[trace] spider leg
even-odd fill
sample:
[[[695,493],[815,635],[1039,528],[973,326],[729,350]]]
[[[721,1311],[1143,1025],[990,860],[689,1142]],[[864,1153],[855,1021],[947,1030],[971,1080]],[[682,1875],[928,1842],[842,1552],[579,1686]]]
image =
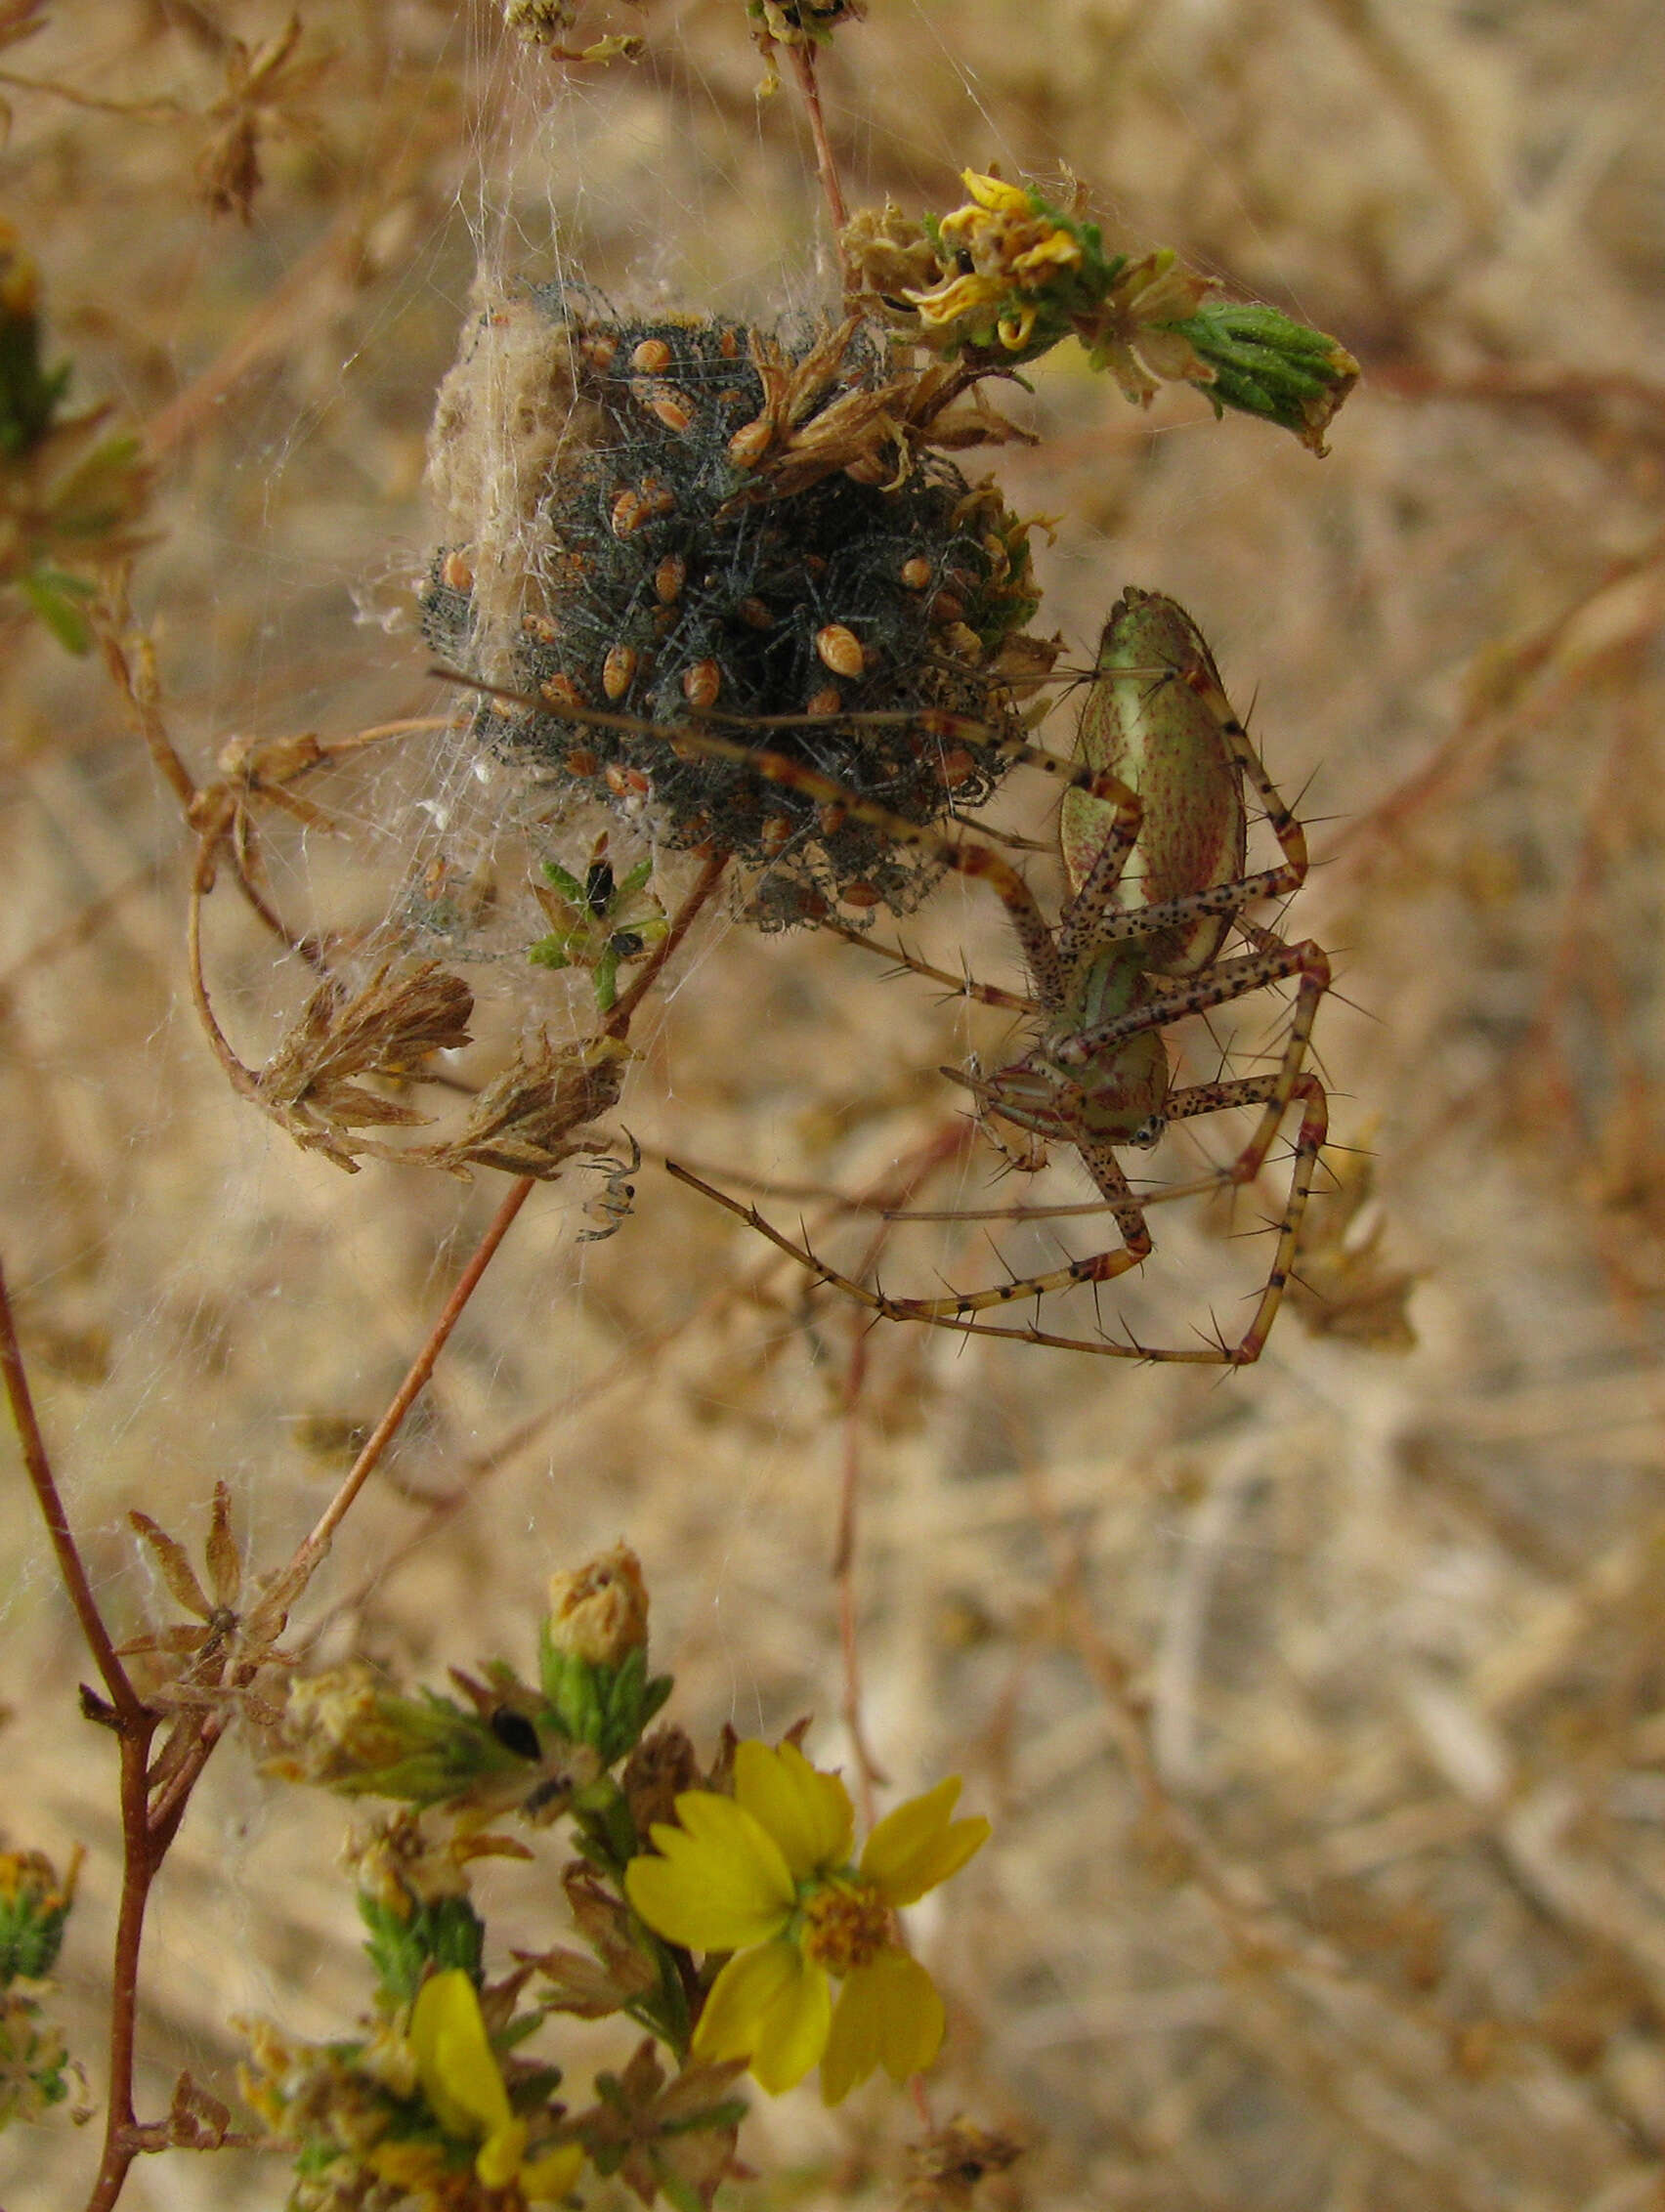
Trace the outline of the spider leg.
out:
[[[1311,939],[1289,945],[1278,939],[1275,950],[1268,949],[1211,965],[1150,1004],[1144,1004],[1057,1042],[1052,1048],[1055,1059],[1066,1065],[1083,1064],[1122,1040],[1248,995],[1271,983],[1299,975],[1300,985],[1294,1021],[1303,1048],[1318,1002],[1331,982],[1328,957]]]
[[[1240,923],[1235,910],[1258,901],[1288,896],[1304,881],[1304,865],[1298,871],[1293,862],[1225,883],[1214,885],[1166,901],[1124,910],[1112,908],[1079,933],[1094,947],[1150,935],[1214,915],[1229,915],[1247,936],[1258,937],[1255,925]],[[1087,884],[1070,909],[1069,920],[1075,919],[1075,905],[1087,894]],[[1284,943],[1268,931],[1275,945]]]
[[[770,1223],[754,1207],[742,1204],[672,1161],[665,1162],[668,1173],[727,1210],[813,1274],[877,1315],[891,1320],[953,1324],[991,1307],[1005,1306],[1033,1296],[1038,1297],[1087,1282],[1097,1283],[1115,1278],[1143,1261],[1153,1248],[1131,1191],[1124,1182],[1125,1207],[1117,1207],[1118,1223],[1131,1239],[1123,1247],[1069,1262],[1059,1269],[1011,1281],[982,1292],[930,1299],[897,1298],[846,1276]],[[1028,1331],[1004,1332],[1030,1337]]]
[[[1058,956],[1066,973],[1073,971],[1089,948],[1095,949],[1119,933],[1113,925],[1117,913],[1115,898],[1126,865],[1134,847],[1142,818],[1142,812],[1131,816],[1124,810],[1119,810],[1077,891],[1063,909],[1057,933]]]
[[[981,983],[963,974],[957,975],[928,964],[898,947],[891,947],[832,917],[823,917],[818,926],[864,951],[891,961],[894,965],[945,986],[953,995],[1005,1010],[1036,1015],[1046,1010],[1034,998]]]
[[[833,780],[786,755],[765,752],[708,733],[679,728],[665,737],[672,750],[730,760],[748,767],[759,776],[826,803],[839,805],[902,846],[926,851],[957,872],[987,881],[1005,907],[1042,998],[1054,1003],[1062,992],[1062,976],[1052,933],[1028,882],[995,847],[966,835],[953,837],[931,827],[913,823],[850,792]],[[1138,821],[1140,803],[1124,787],[1089,771],[1078,771],[1097,795]],[[1114,789],[1103,792],[1097,787],[1108,781]]]
[[[1327,1095],[1317,1077],[1302,1070],[1311,1014],[1304,1028],[1292,1029],[1280,1070],[1268,1076],[1192,1086],[1170,1094],[1165,1108],[1170,1121],[1261,1103],[1266,1109],[1251,1140],[1228,1170],[1220,1171],[1220,1183],[1247,1184],[1259,1172],[1275,1132],[1290,1106],[1299,1100],[1302,1109],[1290,1186],[1278,1224],[1272,1263],[1247,1332],[1228,1355],[1230,1365],[1246,1365],[1259,1358],[1293,1271],[1303,1214],[1328,1128]]]

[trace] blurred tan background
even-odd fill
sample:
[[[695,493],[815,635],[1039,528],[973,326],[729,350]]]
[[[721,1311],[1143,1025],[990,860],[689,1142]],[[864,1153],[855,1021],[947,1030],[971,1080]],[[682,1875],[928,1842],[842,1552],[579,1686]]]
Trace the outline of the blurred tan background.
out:
[[[639,1549],[655,1596],[655,1658],[680,1676],[677,1715],[703,1741],[723,1722],[775,1734],[807,1711],[823,1764],[851,1763],[832,1569],[844,1485],[860,1500],[852,1588],[864,1728],[905,1794],[949,1770],[996,1837],[918,1935],[951,1995],[934,2112],[1018,2131],[1029,2158],[982,2201],[1133,2212],[1639,2212],[1665,2203],[1665,1701],[1660,1406],[1665,19],[1639,0],[881,0],[823,64],[832,132],[853,202],[953,205],[959,170],[1082,179],[1109,239],[1177,249],[1245,291],[1339,334],[1366,377],[1321,461],[1189,392],[1147,414],[1056,359],[1036,374],[1041,445],[989,461],[1019,511],[1056,517],[1044,610],[1078,662],[1129,582],[1174,593],[1202,625],[1319,865],[1288,922],[1331,949],[1339,988],[1320,1017],[1334,1167],[1375,1187],[1308,1214],[1328,1306],[1285,1312],[1256,1368],[1227,1378],[863,1323],[654,1165],[662,1152],[791,1182],[854,1189],[952,1121],[937,1072],[1001,1026],[801,933],[768,941],[715,919],[679,966],[618,1116],[649,1150],[616,1236],[578,1245],[596,1180],[576,1173],[536,1193],[447,1354],[418,1417],[363,1501],[305,1609],[323,1657],[359,1650],[437,1685],[447,1664],[531,1659],[544,1576],[623,1536]],[[584,15],[579,39],[639,31],[643,59],[606,70],[521,50],[486,6],[309,0],[287,73],[234,99],[239,38],[250,53],[284,27],[281,9],[210,0],[99,0],[1,51],[0,198],[42,272],[53,357],[145,426],[158,455],[153,542],[138,559],[173,740],[201,779],[232,739],[443,712],[411,615],[429,531],[422,442],[481,262],[625,303],[774,318],[832,301],[804,134],[791,97],[754,98],[760,64],[732,0],[657,0]],[[209,1058],[183,990],[189,841],[97,663],[0,614],[4,1251],[51,1446],[112,1625],[125,1636],[174,1615],[123,1516],[139,1506],[198,1550],[216,1477],[230,1482],[252,1572],[277,1564],[379,1414],[501,1192],[374,1166],[352,1179],[237,1106]],[[276,1793],[235,1743],[215,1761],[160,1885],[144,1978],[144,2110],[184,2067],[232,2096],[230,2014],[347,2029],[365,1995],[333,1803]],[[90,1850],[61,1974],[64,2018],[97,2083],[115,1879],[114,1758],[74,1715],[87,1665],[21,1481],[2,1498],[6,1829],[35,1846]],[[440,849],[455,866],[524,874],[495,851],[491,796],[454,747],[418,742],[312,787],[335,834],[274,823],[265,848],[276,893],[296,924],[354,930],[385,920]],[[897,2201],[914,2129],[902,2101],[872,2090],[831,2118],[810,2095],[756,2111],[757,2204]],[[1156,1216],[1159,1254],[1105,1322],[1194,1342],[1261,1274],[1276,1173],[1234,1215],[1203,1204]],[[222,1021],[251,1063],[270,1051],[305,994],[228,891],[208,905],[208,963]],[[280,2162],[176,2154],[140,2165],[125,2201],[178,2212],[284,2199]],[[928,1294],[1048,1262],[1051,1239],[914,1230],[886,1288]],[[0,2138],[7,2212],[74,2205],[95,2146],[62,2126]],[[469,966],[486,1049],[583,1010],[507,954]],[[906,941],[1014,982],[1002,915],[957,881]],[[546,1877],[493,1876],[493,1934],[558,1939]],[[247,219],[213,211],[251,118],[262,171]],[[932,1204],[1004,1202],[991,1154],[933,1186]],[[1001,815],[1044,833],[1048,794],[1013,779]]]

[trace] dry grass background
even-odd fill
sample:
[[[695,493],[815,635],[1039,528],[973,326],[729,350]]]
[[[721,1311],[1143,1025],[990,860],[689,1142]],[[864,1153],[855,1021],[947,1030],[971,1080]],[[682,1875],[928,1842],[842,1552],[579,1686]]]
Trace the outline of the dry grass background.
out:
[[[580,1248],[582,1177],[538,1192],[448,1353],[417,1426],[347,1525],[315,1595],[320,1653],[362,1649],[418,1680],[493,1650],[527,1661],[544,1574],[624,1535],[644,1556],[685,1723],[775,1732],[813,1710],[822,1756],[848,1759],[832,1557],[846,1474],[860,1499],[854,1583],[866,1737],[898,1790],[959,1768],[998,1834],[923,1941],[956,2020],[934,2107],[1023,2132],[1032,2155],[987,2201],[1172,2212],[1637,2212],[1665,2203],[1665,1552],[1658,1365],[1665,1162],[1659,950],[1665,418],[1665,19],[1645,0],[878,0],[826,64],[828,107],[853,199],[946,207],[961,165],[1081,175],[1111,236],[1180,251],[1344,338],[1367,368],[1325,460],[1180,394],[1144,418],[1060,365],[1038,379],[1039,449],[999,461],[1016,507],[1060,517],[1046,612],[1080,655],[1125,581],[1173,592],[1199,619],[1284,788],[1302,787],[1320,864],[1295,917],[1339,956],[1319,1039],[1340,1139],[1374,1153],[1381,1268],[1414,1270],[1416,1348],[1396,1353],[1282,1319],[1259,1367],[1226,1380],[856,1322],[650,1165],[623,1231]],[[422,439],[477,266],[582,273],[619,298],[765,315],[821,301],[812,177],[790,97],[761,107],[738,7],[670,0],[590,24],[646,32],[640,64],[572,71],[506,46],[491,12],[416,0],[307,0],[302,50],[328,65],[262,122],[263,182],[246,227],[204,209],[197,167],[225,119],[226,41],[281,27],[266,0],[69,4],[4,64],[90,100],[10,87],[0,197],[43,268],[56,352],[150,428],[163,473],[134,605],[154,632],[170,728],[201,777],[225,741],[435,711],[407,596],[425,547]],[[165,1609],[122,1516],[138,1505],[195,1545],[224,1475],[255,1568],[287,1555],[413,1352],[495,1194],[374,1167],[349,1180],[234,1103],[206,1054],[181,986],[189,841],[100,673],[7,617],[3,669],[4,1248],[52,1443],[111,1620],[131,1635]],[[963,1014],[833,942],[707,926],[685,960],[621,1112],[646,1146],[854,1188],[955,1110],[934,1069],[966,1049]],[[158,1894],[145,1975],[143,2109],[185,2064],[229,2096],[239,2010],[337,2032],[363,1997],[333,1804],[275,1794],[235,1745],[210,1769]],[[18,1840],[91,1852],[62,1973],[71,2039],[96,2073],[116,1861],[111,1747],[73,1716],[84,1659],[21,1485],[3,1501],[6,1826]],[[388,914],[434,795],[455,806],[466,770],[414,747],[321,787],[343,834],[275,833],[271,863],[291,913],[348,928]],[[757,2203],[894,2202],[909,2115],[875,2091],[832,2118],[795,2097],[753,2119]],[[1174,1341],[1244,1289],[1259,1250],[1176,1207],[1129,1310]],[[210,905],[211,974],[245,1059],[269,1051],[302,988],[228,894]],[[277,2205],[276,2162],[176,2154],[135,2171],[134,2208]],[[7,2212],[78,2203],[92,2144],[50,2129],[0,2140]],[[1002,970],[1002,918],[952,884],[909,936]],[[499,1031],[571,1003],[507,962],[473,974]],[[535,1883],[499,1878],[500,1934],[550,1938]],[[983,1280],[991,1263],[974,1228],[920,1262]]]

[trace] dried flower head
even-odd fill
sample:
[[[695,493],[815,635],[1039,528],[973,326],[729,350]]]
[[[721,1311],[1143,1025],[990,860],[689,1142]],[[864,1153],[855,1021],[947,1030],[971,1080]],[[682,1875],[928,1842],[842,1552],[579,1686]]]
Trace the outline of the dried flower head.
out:
[[[1036,189],[966,170],[967,201],[942,218],[913,225],[896,208],[859,212],[842,235],[863,298],[894,327],[942,355],[985,371],[1037,359],[1068,336],[1081,340],[1094,368],[1111,372],[1131,402],[1146,404],[1164,382],[1185,381],[1206,391],[1218,413],[1228,405],[1286,427],[1321,455],[1324,430],[1358,378],[1358,364],[1340,343],[1262,305],[1222,300],[1217,282],[1187,268],[1167,248],[1138,258],[1106,252],[1098,226],[1085,219],[1080,191],[1057,207]],[[919,276],[928,247],[933,266]]]
[[[430,1692],[408,1698],[387,1687],[366,1664],[352,1662],[320,1675],[291,1681],[270,1770],[289,1780],[321,1785],[347,1796],[382,1796],[418,1807],[441,1804],[482,1814],[517,1803],[532,1785],[527,1753],[516,1744],[505,1743],[485,1719]]]
[[[646,1645],[649,1601],[639,1560],[627,1546],[620,1544],[574,1572],[550,1577],[548,1632],[552,1648],[596,1666],[618,1667],[629,1651]]]

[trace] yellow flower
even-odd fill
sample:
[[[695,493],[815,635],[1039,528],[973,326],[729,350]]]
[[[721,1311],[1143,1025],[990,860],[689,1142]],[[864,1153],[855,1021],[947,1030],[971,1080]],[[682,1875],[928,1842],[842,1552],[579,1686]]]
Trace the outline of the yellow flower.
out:
[[[422,2095],[447,2135],[482,2143],[475,2161],[476,2176],[488,2189],[506,2190],[512,2183],[529,2202],[560,2198],[572,2188],[584,2159],[577,2145],[559,2146],[530,2160],[525,2157],[529,2126],[512,2112],[502,2073],[489,2040],[476,1991],[466,1971],[452,1968],[431,1977],[419,1989],[412,2008],[409,2034]]]
[[[693,2057],[714,2063],[744,2057],[764,2090],[779,2095],[820,2064],[823,2101],[836,2105],[880,2064],[898,2085],[932,2063],[942,2042],[945,2011],[929,1976],[897,1942],[894,1913],[960,1871],[986,1840],[990,1824],[983,1818],[950,1819],[961,1785],[956,1776],[898,1808],[874,1829],[857,1863],[849,1863],[855,1813],[841,1780],[813,1768],[794,1746],[747,1741],[736,1747],[734,1798],[694,1790],[675,1799],[679,1826],[654,1825],[656,1855],[635,1857],[625,1873],[626,1893],[641,1919],[668,1940],[703,1951],[734,1951],[712,1985],[693,2037]],[[842,1983],[835,2003],[831,1978]]]
[[[927,329],[944,327],[1008,298],[1014,289],[1043,293],[1049,282],[1083,264],[1083,246],[1071,228],[1047,214],[1037,213],[1025,189],[968,170],[961,175],[971,200],[944,217],[939,228],[942,257],[952,265],[935,287],[904,293]],[[1026,348],[1039,313],[1039,306],[1008,307],[996,322],[1000,342],[1011,352]]]

